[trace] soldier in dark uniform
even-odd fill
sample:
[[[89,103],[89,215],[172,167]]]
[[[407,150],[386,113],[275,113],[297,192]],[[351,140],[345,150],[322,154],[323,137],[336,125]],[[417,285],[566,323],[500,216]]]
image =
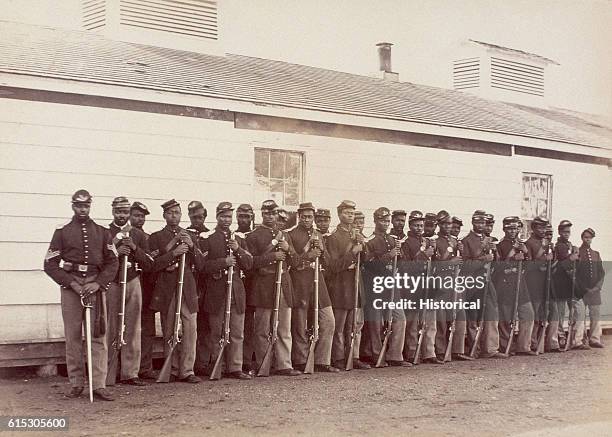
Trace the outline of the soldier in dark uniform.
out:
[[[138,377],[147,380],[155,380],[157,376],[153,369],[152,362],[153,342],[156,335],[155,328],[155,311],[151,310],[150,306],[153,290],[155,286],[156,274],[150,271],[146,272],[142,271],[140,275],[141,281],[142,300],[141,315],[141,359]],[[144,231],[143,227],[146,221],[146,216],[150,214],[149,210],[143,203],[136,201],[131,205],[130,212],[130,225],[134,228],[139,229],[144,235],[147,240],[147,247],[149,235]],[[159,254],[150,252],[149,255],[154,258]]]
[[[357,254],[363,251],[365,244],[364,236],[353,225],[355,213],[355,203],[345,199],[337,208],[340,223],[335,230],[327,239],[325,244],[329,253],[329,280],[327,284],[332,304],[335,321],[335,326],[332,350],[332,362],[335,367],[344,368],[349,350],[354,319],[356,326],[355,350],[358,350],[363,322],[362,297],[355,303],[355,274]],[[361,361],[355,355],[352,366],[356,369],[370,369],[370,365]],[[358,290],[360,296],[362,290]],[[355,313],[355,307],[359,308]]]
[[[141,386],[146,384],[138,377],[141,360],[141,318],[142,294],[140,272],[151,271],[153,260],[149,253],[147,237],[140,229],[132,227],[128,222],[131,206],[127,198],[122,196],[114,199],[112,203],[112,212],[114,219],[109,228],[119,258],[120,268],[107,292],[109,327],[107,334],[107,343],[109,347],[109,363],[113,352],[112,343],[117,340],[117,333],[120,328],[118,314],[122,311],[121,295],[121,265],[123,257],[127,257],[128,266],[127,273],[126,296],[124,312],[125,324],[125,344],[121,347],[120,358],[120,381],[125,384]]]
[[[461,231],[461,229],[463,225],[463,221],[459,218],[453,215],[452,220],[452,224],[450,232],[450,235],[455,236],[453,237],[459,238],[459,235]]]
[[[194,371],[196,375],[206,375],[208,366],[211,360],[211,351],[213,347],[213,340],[210,335],[208,315],[204,308],[204,302],[206,294],[206,274],[202,271],[194,273],[196,283],[198,299],[197,330],[196,356],[194,366]],[[186,229],[196,246],[200,248],[203,252],[202,248],[205,240],[208,236],[210,230],[205,224],[207,216],[207,210],[200,201],[194,200],[188,204],[188,214],[190,221],[190,225]]]
[[[407,215],[406,211],[402,210],[395,210],[392,212],[391,219],[392,228],[389,233],[394,236],[399,240],[403,240],[406,236],[404,231],[406,220]]]
[[[327,265],[329,256],[320,232],[313,227],[315,209],[311,202],[299,204],[298,213],[299,221],[297,226],[288,232],[293,250],[291,254],[291,268],[290,272],[294,293],[294,306],[292,310],[292,361],[296,369],[303,371],[308,355],[309,346],[308,331],[312,325],[314,298],[314,271],[315,258],[319,258],[320,267]],[[333,312],[324,276],[319,271],[318,282],[318,306],[319,338],[315,347],[315,370],[323,372],[338,372],[339,370],[331,365],[331,351],[335,324]]]
[[[383,338],[382,333],[383,325],[389,316],[389,310],[376,308],[373,303],[373,299],[380,299],[384,302],[391,302],[390,290],[376,295],[372,290],[372,276],[388,277],[393,275],[393,259],[400,256],[400,240],[386,233],[390,223],[391,212],[384,206],[375,210],[373,216],[375,224],[375,229],[373,235],[366,243],[368,264],[367,275],[364,279],[366,284],[366,292],[364,310],[364,329],[366,333],[364,348],[364,356],[375,365],[382,350]],[[403,359],[403,349],[405,337],[406,323],[404,311],[399,309],[392,309],[392,316],[391,332],[386,357],[386,363],[390,366],[401,366],[408,367],[412,365]],[[401,298],[399,290],[396,290],[393,297],[393,302],[398,302]]]
[[[202,381],[194,374],[194,366],[196,349],[198,300],[196,281],[194,275],[197,271],[201,271],[204,265],[204,256],[200,249],[187,231],[179,226],[181,218],[181,206],[176,200],[172,199],[162,204],[163,216],[167,224],[163,229],[152,234],[149,239],[149,246],[152,251],[159,251],[153,265],[153,271],[158,272],[158,276],[152,299],[151,308],[161,312],[162,329],[164,334],[164,355],[169,353],[168,342],[173,334],[173,328],[176,309],[175,297],[179,275],[179,260],[182,254],[186,254],[186,259],[184,275],[182,304],[180,309],[182,329],[181,343],[177,346],[179,353],[174,355],[172,366],[172,379],[190,383],[198,383]]]
[[[230,323],[230,341],[226,347],[225,358],[226,372],[230,377],[243,380],[248,380],[252,378],[249,374],[243,372],[243,340],[244,318],[246,303],[245,289],[242,281],[243,271],[250,270],[253,264],[253,256],[247,251],[246,241],[239,236],[230,232],[233,216],[233,208],[231,202],[222,202],[216,207],[217,226],[212,234],[203,242],[202,251],[207,254],[204,269],[206,276],[206,293],[203,307],[209,316],[211,342],[213,346],[212,357],[214,363],[220,351],[220,341],[224,334],[225,303],[227,294],[228,268],[233,266]]]
[[[326,239],[330,234],[329,228],[331,221],[331,214],[330,209],[318,208],[315,214],[315,221],[316,227],[323,235]]]
[[[262,361],[267,348],[271,326],[274,304],[277,262],[283,260],[283,270],[281,276],[281,289],[280,304],[278,310],[278,337],[274,346],[275,363],[276,373],[280,375],[293,376],[301,374],[298,370],[293,369],[291,358],[292,343],[291,330],[291,313],[293,305],[293,291],[290,277],[287,268],[291,261],[289,256],[290,250],[290,245],[282,231],[278,229],[278,206],[274,200],[267,200],[262,203],[262,224],[247,236],[247,244],[249,252],[253,255],[253,264],[254,274],[252,286],[252,303],[255,307],[254,322],[255,352],[258,368]]]
[[[111,237],[108,229],[96,224],[89,216],[92,197],[86,190],[78,190],[72,197],[73,218],[67,223],[58,227],[53,234],[44,262],[44,270],[61,288],[61,305],[66,347],[66,362],[68,375],[72,389],[67,396],[75,398],[80,396],[84,389],[83,347],[82,332],[84,312],[81,300],[87,300],[93,304],[92,319],[92,362],[93,390],[94,396],[100,399],[110,401],[115,400],[105,387],[107,372],[107,344],[104,330],[106,317],[103,311],[102,299],[118,269],[118,263]]]
[[[461,241],[463,248],[463,258],[464,262],[461,273],[464,277],[483,278],[483,283],[487,264],[491,265],[494,259],[495,245],[491,238],[484,234],[486,223],[485,212],[477,209],[472,216],[472,223],[473,229]],[[478,347],[480,351],[479,358],[507,358],[507,355],[498,351],[499,347],[498,315],[497,298],[493,280],[488,283],[488,291],[486,297],[486,305],[482,330],[481,341]],[[480,302],[479,309],[472,309],[466,310],[466,316],[468,320],[468,340],[470,348],[474,342],[485,296],[484,291],[486,284],[481,289],[476,281],[474,287],[466,288],[465,295],[466,299],[473,302]]]
[[[500,319],[499,326],[500,346],[504,351],[512,333],[510,331],[512,322],[515,316],[513,311],[517,292],[517,281],[520,281],[517,312],[518,318],[518,337],[515,344],[515,355],[538,355],[531,351],[531,337],[534,324],[534,314],[525,280],[524,272],[528,262],[528,250],[524,243],[520,241],[518,224],[513,217],[506,217],[503,221],[504,236],[497,246],[499,258],[493,274],[493,280],[498,297]],[[518,276],[518,261],[522,261],[521,276]]]
[[[551,318],[545,345],[545,351],[556,352],[562,352],[565,340],[565,333],[563,329],[563,322],[566,312],[565,308],[569,301],[571,296],[572,280],[572,272],[574,263],[579,257],[577,247],[573,246],[570,241],[572,223],[568,220],[562,220],[558,226],[558,230],[559,236],[554,247],[554,258],[556,262],[556,267],[553,272],[554,294],[551,298]]]
[[[540,217],[536,217],[531,224],[532,232],[530,237],[525,243],[528,250],[528,258],[530,261],[526,266],[526,282],[534,312],[535,322],[536,326],[547,317],[547,309],[544,304],[546,291],[546,279],[547,261],[553,260],[553,253],[548,253],[549,241],[546,237],[546,228],[548,220]],[[537,346],[537,330],[533,330],[531,346],[534,351]]]
[[[602,328],[600,322],[601,290],[605,275],[601,258],[599,252],[592,249],[592,240],[595,236],[595,231],[591,228],[587,228],[581,233],[582,244],[579,250],[579,259],[577,265],[577,269],[576,278],[580,292],[583,297],[584,307],[578,309],[576,313],[576,333],[575,338],[578,345],[582,339],[584,345],[588,344],[592,348],[604,348],[602,341],[601,343]],[[586,321],[586,308],[589,312],[590,326],[588,339],[587,338],[584,319]]]
[[[453,221],[449,213],[443,210],[438,213],[438,225],[439,229],[435,243],[433,258],[435,265],[435,275],[442,279],[441,283],[445,284],[450,276],[452,279],[461,262],[461,246],[459,240],[450,233]],[[443,361],[448,342],[448,332],[453,319],[453,310],[443,308],[436,311],[436,330],[435,349],[437,358]],[[473,359],[465,354],[466,317],[464,309],[459,308],[454,312],[455,328],[451,350],[451,358],[455,360],[468,361]],[[438,290],[439,296],[443,301],[452,302],[455,298],[454,288],[447,288],[443,285]],[[457,292],[457,300],[463,298],[463,292]]]
[[[424,219],[424,224],[423,237],[430,238],[434,236],[437,225],[437,214],[433,213],[426,213]]]
[[[253,364],[254,360],[254,316],[255,308],[252,304],[252,292],[253,270],[243,271],[243,281],[246,297],[246,306],[244,318],[243,360],[243,370],[251,375],[254,374]],[[236,219],[238,227],[235,234],[245,240],[252,229],[254,217],[253,207],[249,204],[240,204],[236,210]]]
[[[416,303],[415,309],[406,309],[406,327],[404,351],[404,355],[407,360],[413,360],[417,349],[420,324],[426,325],[421,350],[423,358],[422,363],[443,364],[444,362],[436,357],[435,349],[436,327],[436,311],[429,309],[420,309],[420,302],[425,300],[425,286],[413,290],[409,290],[404,297]],[[410,212],[408,220],[409,224],[409,229],[406,241],[402,245],[401,249],[402,257],[402,272],[414,277],[423,276],[423,281],[427,280],[426,270],[427,262],[434,254],[434,243],[424,236],[425,219],[421,211],[415,210]]]

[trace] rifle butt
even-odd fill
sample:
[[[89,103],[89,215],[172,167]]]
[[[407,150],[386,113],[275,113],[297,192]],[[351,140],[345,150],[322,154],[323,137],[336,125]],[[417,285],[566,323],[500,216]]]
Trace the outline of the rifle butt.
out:
[[[390,335],[390,331],[386,333],[382,344],[381,351],[379,354],[375,367],[378,368],[385,367],[386,365],[386,354],[388,347],[388,343]]]
[[[257,373],[257,376],[266,377],[270,375],[270,371],[271,367],[273,351],[273,343],[270,343],[267,348],[263,359]]]
[[[215,361],[215,363],[210,375],[209,380],[217,380],[221,379],[222,375],[222,366],[224,354],[225,346],[225,344],[223,344]]]
[[[105,384],[108,386],[114,386],[117,381],[117,368],[119,357],[119,350],[115,348],[108,365],[107,375]]]
[[[479,327],[475,336],[475,338],[471,348],[469,356],[473,358],[475,358],[476,351],[478,347],[480,340],[482,331],[482,327]]]
[[[508,340],[504,351],[506,355],[509,355],[510,353],[510,349],[511,349],[514,337],[514,326],[516,325],[512,324],[510,330]]]
[[[316,343],[312,340],[310,346],[308,355],[304,369],[303,373],[306,374],[312,374],[314,373],[315,359],[314,360],[315,352],[315,347]]]
[[[168,383],[170,379],[172,367],[173,354],[176,346],[172,346],[168,355],[165,360],[162,368],[160,372],[156,381],[158,383]]]
[[[354,335],[351,339],[350,347],[346,358],[345,371],[349,371],[353,369],[353,363],[355,346],[355,342]]]
[[[453,343],[454,331],[451,331],[448,338],[447,345],[445,351],[444,358],[444,362],[451,362],[452,360],[452,345]]]
[[[417,366],[420,362],[420,360],[422,345],[424,334],[424,329],[422,329],[419,334],[417,345],[413,359],[412,364]]]

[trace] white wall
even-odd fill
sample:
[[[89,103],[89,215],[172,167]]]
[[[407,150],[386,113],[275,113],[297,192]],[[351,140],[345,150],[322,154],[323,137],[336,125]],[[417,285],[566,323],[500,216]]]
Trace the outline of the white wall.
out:
[[[0,205],[0,252],[0,342],[56,338],[63,336],[57,287],[41,270],[48,243],[56,225],[71,219],[70,195],[79,188],[87,188],[93,194],[92,216],[98,223],[107,224],[111,221],[111,199],[119,195],[144,202],[152,211],[146,228],[150,233],[162,227],[160,204],[173,196],[184,205],[192,199],[201,199],[209,211],[209,220],[214,220],[214,207],[223,200],[254,203],[253,170],[253,147],[268,147],[305,152],[306,167],[305,200],[333,210],[342,199],[353,199],[365,213],[370,226],[372,210],[380,206],[436,212],[443,208],[463,218],[467,224],[474,209],[486,209],[497,216],[496,233],[501,233],[501,217],[508,215],[520,215],[522,171],[553,174],[553,222],[568,218],[575,223],[576,234],[587,225],[599,231],[595,244],[605,258],[612,255],[610,207],[611,174],[607,167],[527,157],[508,157],[312,136],[235,129],[229,122],[106,109],[3,99],[0,108]]]

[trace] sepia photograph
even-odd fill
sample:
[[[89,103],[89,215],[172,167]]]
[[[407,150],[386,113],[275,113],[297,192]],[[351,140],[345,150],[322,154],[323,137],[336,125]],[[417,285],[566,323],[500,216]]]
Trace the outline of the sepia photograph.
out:
[[[0,249],[0,435],[149,436],[432,436],[612,436],[612,164],[612,0],[0,0]]]

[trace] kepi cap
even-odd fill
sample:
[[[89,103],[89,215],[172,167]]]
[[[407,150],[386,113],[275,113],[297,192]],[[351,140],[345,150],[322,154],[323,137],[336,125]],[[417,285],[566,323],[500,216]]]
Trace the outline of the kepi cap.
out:
[[[410,212],[409,217],[409,222],[420,220],[424,220],[424,217],[422,212],[417,210],[414,210]]]
[[[354,219],[355,218],[365,219],[365,216],[363,212],[361,211],[355,211],[354,215]]]
[[[240,205],[239,205],[236,211],[237,215],[246,214],[253,216],[253,209],[251,205],[249,204],[242,204]]]
[[[231,212],[234,210],[231,202],[224,201],[219,203],[216,208],[216,214],[217,216],[222,213],[227,212]]]
[[[263,202],[261,206],[261,211],[274,211],[278,210],[279,206],[277,204],[274,200],[267,200]]]
[[[145,214],[143,215],[149,215],[150,213],[147,207],[143,203],[136,201],[131,205],[130,209],[132,210],[136,209],[141,211]]]
[[[452,223],[454,224],[458,224],[459,226],[463,226],[463,221],[459,217],[453,216],[452,219]]]
[[[345,209],[355,209],[356,207],[356,203],[352,201],[348,200],[344,200],[337,206],[338,211],[341,211]]]
[[[581,234],[581,238],[583,237],[585,233],[588,233],[592,235],[592,237],[595,237],[595,232],[592,228],[588,228],[584,230],[583,230]]]
[[[90,204],[92,201],[92,197],[88,191],[83,189],[80,189],[73,194],[72,199],[72,203],[86,203]]]
[[[302,211],[309,210],[313,211],[313,214],[316,210],[316,209],[311,202],[303,202],[305,203],[300,203],[298,208],[297,211],[299,213]]]
[[[129,200],[124,196],[121,196],[114,198],[112,202],[112,208],[130,208],[131,206]]]
[[[174,199],[170,199],[162,204],[161,206],[164,212],[171,208],[178,206],[180,207],[180,203],[179,203]]]
[[[404,210],[394,210],[392,213],[392,217],[401,216],[407,216],[407,212]]]
[[[570,227],[573,225],[571,221],[567,220],[563,220],[559,223],[558,228],[559,232],[560,230],[565,228]]]
[[[382,207],[378,208],[374,211],[373,216],[375,220],[381,219],[389,217],[391,213],[389,209],[385,207]]]
[[[318,208],[315,213],[315,217],[322,217],[331,218],[331,213],[329,209],[322,208]]]

